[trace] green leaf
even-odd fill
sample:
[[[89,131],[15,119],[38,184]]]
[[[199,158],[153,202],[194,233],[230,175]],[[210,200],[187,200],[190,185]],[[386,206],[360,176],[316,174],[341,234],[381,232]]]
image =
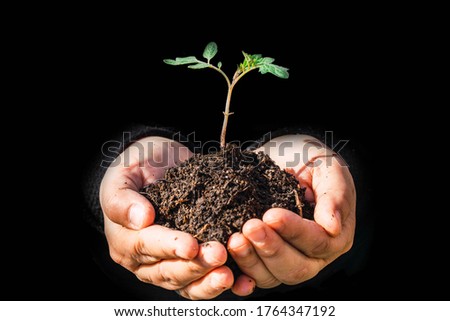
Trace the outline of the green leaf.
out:
[[[205,63],[201,62],[198,63],[193,65],[189,65],[188,68],[195,69],[200,69],[207,68],[209,65]]]
[[[263,74],[268,73],[268,72],[280,78],[286,79],[289,77],[288,68],[287,68],[273,64],[264,64],[259,67],[259,71]]]
[[[274,67],[273,71],[269,71],[276,76],[277,76],[283,79],[288,79],[289,77],[288,68],[287,68],[273,64],[270,65]]]
[[[171,59],[166,59],[162,60],[167,64],[172,65],[181,65],[193,63],[197,63],[198,61],[196,57],[194,56],[190,56],[186,57],[177,57],[175,60]]]
[[[218,62],[218,65],[217,65],[219,69],[222,67],[222,62]]]
[[[272,64],[270,63],[274,62],[275,59],[273,58],[268,57],[264,57],[261,62],[263,64]]]
[[[212,42],[208,43],[203,53],[203,57],[209,60],[213,58],[217,53],[218,49],[217,45],[215,42]]]
[[[176,65],[176,64],[175,60],[171,59],[164,59],[163,62],[170,65]]]
[[[252,60],[251,55],[247,54],[246,52],[242,51],[242,53],[244,56],[244,60],[243,64],[245,64],[251,61]]]
[[[268,65],[262,65],[259,67],[259,71],[261,74],[265,74],[269,72],[269,68]]]

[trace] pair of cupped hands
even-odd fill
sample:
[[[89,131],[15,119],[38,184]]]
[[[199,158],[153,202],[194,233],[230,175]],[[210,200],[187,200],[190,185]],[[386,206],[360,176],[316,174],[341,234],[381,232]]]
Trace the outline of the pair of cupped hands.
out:
[[[281,168],[288,168],[306,190],[307,201],[315,202],[314,221],[305,219],[290,211],[279,208],[272,208],[265,213],[262,219],[251,219],[244,224],[242,231],[231,236],[227,245],[228,251],[221,243],[210,241],[207,246],[198,243],[193,235],[154,224],[155,210],[150,202],[139,192],[141,188],[162,178],[166,169],[177,165],[193,155],[191,151],[179,142],[156,136],[143,138],[128,147],[107,170],[101,184],[99,197],[104,216],[104,229],[112,259],[136,275],[139,280],[165,289],[177,291],[181,296],[192,300],[211,299],[229,289],[238,296],[248,296],[257,288],[274,288],[281,284],[296,285],[314,277],[326,266],[352,247],[355,229],[356,194],[352,176],[342,160],[316,138],[304,135],[286,135],[273,139],[261,147]],[[243,273],[235,279],[231,270],[225,264],[227,255],[231,255]]]

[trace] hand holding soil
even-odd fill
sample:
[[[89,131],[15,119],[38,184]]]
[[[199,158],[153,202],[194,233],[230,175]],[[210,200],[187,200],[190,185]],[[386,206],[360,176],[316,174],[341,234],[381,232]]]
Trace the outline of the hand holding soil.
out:
[[[207,246],[201,246],[192,235],[154,224],[155,210],[151,204],[139,191],[146,185],[153,183],[162,177],[165,170],[190,157],[192,153],[180,143],[161,137],[147,137],[136,142],[117,158],[118,162],[110,166],[102,181],[99,195],[104,216],[104,228],[112,259],[133,273],[142,281],[170,290],[181,290],[184,296],[193,299],[211,299],[233,286],[234,292],[240,295],[247,295],[251,293],[254,283],[248,282],[248,277],[239,282],[234,282],[233,275],[230,269],[223,265],[227,259],[227,252],[224,246],[217,242],[208,242]]]
[[[355,227],[356,192],[351,174],[343,162],[329,149],[313,137],[302,135],[279,136],[266,144],[274,146],[268,150],[272,159],[282,168],[286,168],[288,164],[292,164],[300,152],[307,153],[305,161],[301,161],[291,169],[302,186],[306,188],[306,200],[315,203],[314,216],[314,221],[303,218],[291,211],[279,208],[274,208],[267,211],[261,220],[253,219],[244,224],[242,233],[235,233],[230,239],[228,245],[229,251],[243,273],[255,280],[257,286],[263,288],[270,288],[275,287],[282,283],[292,285],[301,283],[313,277],[327,265],[351,248],[353,242]],[[281,144],[290,143],[290,148],[283,149],[283,153],[279,153]],[[259,150],[265,150],[264,146]]]

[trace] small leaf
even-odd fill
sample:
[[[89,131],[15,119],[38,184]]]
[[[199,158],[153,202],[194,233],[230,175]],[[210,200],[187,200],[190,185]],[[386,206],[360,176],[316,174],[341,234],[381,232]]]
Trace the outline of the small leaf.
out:
[[[270,65],[269,72],[276,76],[280,78],[287,79],[289,76],[288,69],[284,67],[279,66],[274,64],[268,64],[269,67]]]
[[[255,66],[258,66],[262,64],[263,58],[260,57],[258,58],[253,59],[253,64],[251,65]]]
[[[274,62],[275,59],[273,58],[268,57],[264,57],[261,62],[263,64],[272,64],[270,63]]]
[[[201,62],[198,63],[193,65],[189,65],[188,68],[195,69],[200,69],[207,68],[209,65],[205,63]]]
[[[218,65],[217,65],[219,69],[222,67],[222,62],[218,62]]]
[[[171,59],[166,59],[162,60],[167,64],[172,65],[180,65],[194,63],[198,62],[197,58],[194,56],[189,56],[187,57],[177,57],[175,60]]]
[[[279,66],[274,64],[264,64],[259,67],[259,70],[261,74],[270,73],[280,78],[287,79],[289,76],[288,69],[284,67]]]
[[[176,61],[172,59],[164,59],[163,62],[170,65],[176,65]]]
[[[251,55],[247,54],[246,52],[242,51],[242,53],[244,56],[244,63],[247,62],[251,61]]]
[[[217,45],[215,42],[212,42],[208,43],[203,53],[203,57],[209,60],[213,58],[217,53],[218,49]]]

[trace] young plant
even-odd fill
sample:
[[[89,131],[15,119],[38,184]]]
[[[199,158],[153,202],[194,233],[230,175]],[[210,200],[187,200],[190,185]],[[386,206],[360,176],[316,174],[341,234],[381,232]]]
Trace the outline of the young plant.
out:
[[[188,68],[197,69],[211,68],[219,72],[225,79],[228,86],[228,90],[224,113],[224,117],[220,140],[220,144],[221,148],[224,148],[226,144],[226,132],[229,116],[233,114],[230,110],[231,95],[234,87],[241,78],[250,71],[258,69],[261,74],[270,73],[278,77],[285,79],[289,77],[288,69],[274,64],[273,63],[275,59],[268,57],[263,57],[259,54],[249,54],[242,52],[244,56],[244,61],[238,65],[237,69],[230,81],[229,77],[221,70],[222,63],[218,61],[217,66],[210,63],[211,59],[217,54],[218,48],[216,42],[209,42],[204,50],[203,55],[206,61],[199,60],[195,56],[181,57],[177,57],[175,60],[171,59],[165,59],[164,62],[170,65],[188,65]]]

